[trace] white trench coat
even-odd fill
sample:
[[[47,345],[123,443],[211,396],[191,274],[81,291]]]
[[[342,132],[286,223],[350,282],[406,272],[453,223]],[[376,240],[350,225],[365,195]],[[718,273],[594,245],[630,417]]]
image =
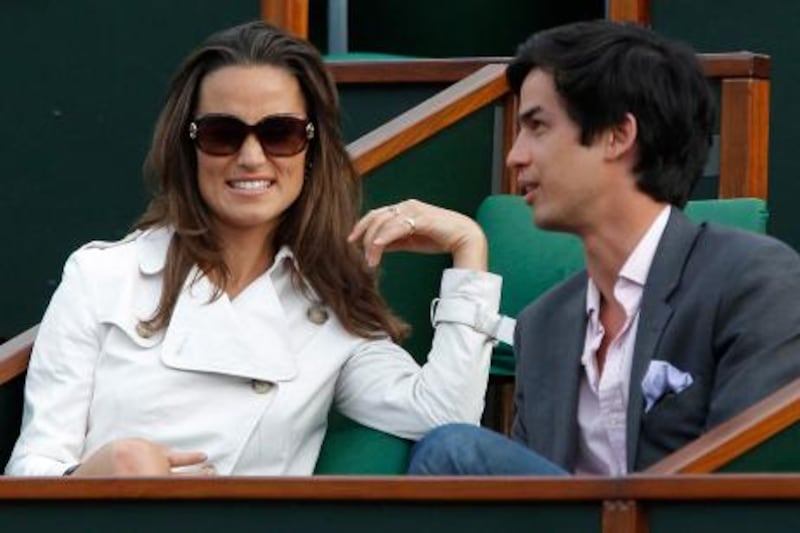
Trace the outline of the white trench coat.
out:
[[[288,281],[292,252],[283,248],[270,271],[232,301],[225,295],[210,302],[214,287],[206,277],[189,274],[167,329],[151,337],[140,335],[139,319],[151,317],[158,304],[167,249],[172,233],[167,228],[134,233],[116,243],[90,243],[73,254],[66,263],[63,278],[42,321],[28,370],[22,431],[5,472],[12,475],[59,475],[111,440],[139,436],[182,451],[203,451],[220,474],[269,475],[311,475],[326,431],[327,412],[334,401],[342,413],[366,425],[413,440],[446,421],[477,423],[482,412],[492,340],[469,325],[446,321],[438,324],[428,362],[421,368],[404,350],[387,339],[369,341],[346,332],[330,310],[323,324],[315,324],[306,317],[312,303]],[[450,268],[443,276],[440,300],[452,309],[475,309],[465,315],[493,315],[499,304],[500,278],[492,274]]]

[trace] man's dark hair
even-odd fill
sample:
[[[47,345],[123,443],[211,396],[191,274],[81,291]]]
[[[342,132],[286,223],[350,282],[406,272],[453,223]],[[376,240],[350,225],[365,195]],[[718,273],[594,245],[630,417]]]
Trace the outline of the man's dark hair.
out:
[[[568,115],[581,129],[580,143],[587,145],[600,133],[621,123],[626,113],[631,113],[638,122],[637,144],[638,159],[634,169],[639,189],[657,200],[683,207],[703,170],[711,142],[714,108],[710,90],[694,51],[686,45],[663,38],[640,26],[601,20],[569,24],[536,33],[520,46],[514,59],[507,69],[509,86],[518,94],[527,75],[535,68],[552,74],[557,92],[564,102]]]

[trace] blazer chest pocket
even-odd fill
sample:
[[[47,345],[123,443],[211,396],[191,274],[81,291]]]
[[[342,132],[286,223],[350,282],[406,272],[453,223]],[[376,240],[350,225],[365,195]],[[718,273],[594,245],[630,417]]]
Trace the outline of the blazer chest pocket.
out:
[[[642,415],[642,435],[645,440],[664,450],[674,450],[697,437],[703,432],[707,415],[708,403],[708,389],[702,379],[696,379],[693,383],[679,393],[670,392],[661,397],[647,412]]]

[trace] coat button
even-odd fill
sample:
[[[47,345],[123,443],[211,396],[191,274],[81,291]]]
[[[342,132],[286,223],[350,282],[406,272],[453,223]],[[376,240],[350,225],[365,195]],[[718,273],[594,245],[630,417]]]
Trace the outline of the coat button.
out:
[[[252,388],[255,393],[260,394],[265,394],[270,390],[271,386],[269,382],[257,379],[253,379],[251,383]]]
[[[317,325],[321,325],[327,321],[329,316],[327,311],[321,304],[317,303],[309,307],[307,311],[307,317],[309,321]]]
[[[135,328],[136,332],[141,338],[146,339],[150,338],[153,334],[153,333],[140,322],[138,322]]]

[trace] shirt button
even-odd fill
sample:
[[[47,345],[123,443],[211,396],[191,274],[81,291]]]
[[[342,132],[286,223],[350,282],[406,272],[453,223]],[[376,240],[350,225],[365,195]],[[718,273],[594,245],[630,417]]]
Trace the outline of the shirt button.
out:
[[[266,381],[255,379],[253,379],[251,383],[252,388],[255,393],[260,394],[264,394],[268,392],[271,387],[270,383]]]

